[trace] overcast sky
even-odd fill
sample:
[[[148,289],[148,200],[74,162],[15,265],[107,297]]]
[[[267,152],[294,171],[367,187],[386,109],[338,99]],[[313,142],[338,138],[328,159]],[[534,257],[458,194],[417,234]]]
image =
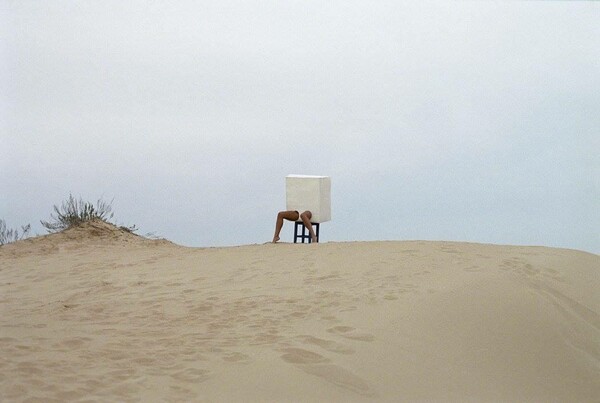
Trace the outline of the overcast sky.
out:
[[[289,174],[328,175],[332,180],[332,221],[321,226],[322,241],[371,240],[444,240],[566,247],[600,253],[600,2],[248,1],[0,1],[0,215],[11,228],[31,222],[34,233],[46,233],[40,224],[70,193],[88,200],[112,200],[117,221],[189,246],[224,246],[267,242],[272,238],[276,213],[285,208],[285,176]],[[286,224],[281,240],[291,242],[293,225]]]

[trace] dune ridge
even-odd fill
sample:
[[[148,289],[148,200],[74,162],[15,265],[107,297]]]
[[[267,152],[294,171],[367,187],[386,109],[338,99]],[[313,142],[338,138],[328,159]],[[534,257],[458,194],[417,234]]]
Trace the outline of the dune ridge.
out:
[[[62,232],[0,246],[0,401],[207,401],[291,401],[598,401],[600,386],[600,256],[573,250],[447,242],[405,241],[328,243],[307,245],[267,244],[222,248],[186,248],[164,240],[149,240],[105,223],[94,222]]]

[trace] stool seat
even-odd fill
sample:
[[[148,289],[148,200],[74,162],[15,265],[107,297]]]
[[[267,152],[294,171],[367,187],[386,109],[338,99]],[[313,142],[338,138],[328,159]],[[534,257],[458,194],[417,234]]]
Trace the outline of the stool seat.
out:
[[[302,243],[305,243],[305,238],[310,244],[312,241],[310,234],[302,221],[296,221],[294,231],[294,243],[298,243],[297,242],[300,238]],[[315,223],[311,222],[318,242],[319,242],[319,231],[320,223]],[[299,233],[299,226],[302,230],[300,235]]]

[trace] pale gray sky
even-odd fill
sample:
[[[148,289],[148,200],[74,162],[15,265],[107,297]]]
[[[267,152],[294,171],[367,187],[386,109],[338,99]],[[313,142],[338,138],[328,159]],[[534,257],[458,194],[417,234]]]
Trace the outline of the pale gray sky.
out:
[[[322,225],[322,241],[427,239],[567,247],[600,253],[600,2],[198,1],[0,1],[0,215],[12,228],[31,222],[35,233],[44,233],[38,220],[48,219],[53,207],[72,194],[93,201],[100,197],[111,200],[119,223],[139,225],[141,234],[152,231],[175,242],[191,246],[219,246],[266,242],[271,240],[276,212],[285,207],[285,176],[289,174],[329,175],[332,179],[332,221]],[[288,224],[281,233],[283,241],[291,241],[292,225]]]

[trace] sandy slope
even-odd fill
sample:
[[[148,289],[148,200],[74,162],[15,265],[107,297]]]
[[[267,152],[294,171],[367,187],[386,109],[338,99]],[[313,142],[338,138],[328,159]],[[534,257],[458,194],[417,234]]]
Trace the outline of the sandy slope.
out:
[[[393,242],[327,243],[316,245],[269,244],[227,248],[183,248],[165,241],[148,241],[99,222],[81,228],[0,247],[0,401],[271,401],[275,402],[298,401],[598,401],[600,396],[600,257],[582,252],[536,247],[519,247],[440,242]]]

